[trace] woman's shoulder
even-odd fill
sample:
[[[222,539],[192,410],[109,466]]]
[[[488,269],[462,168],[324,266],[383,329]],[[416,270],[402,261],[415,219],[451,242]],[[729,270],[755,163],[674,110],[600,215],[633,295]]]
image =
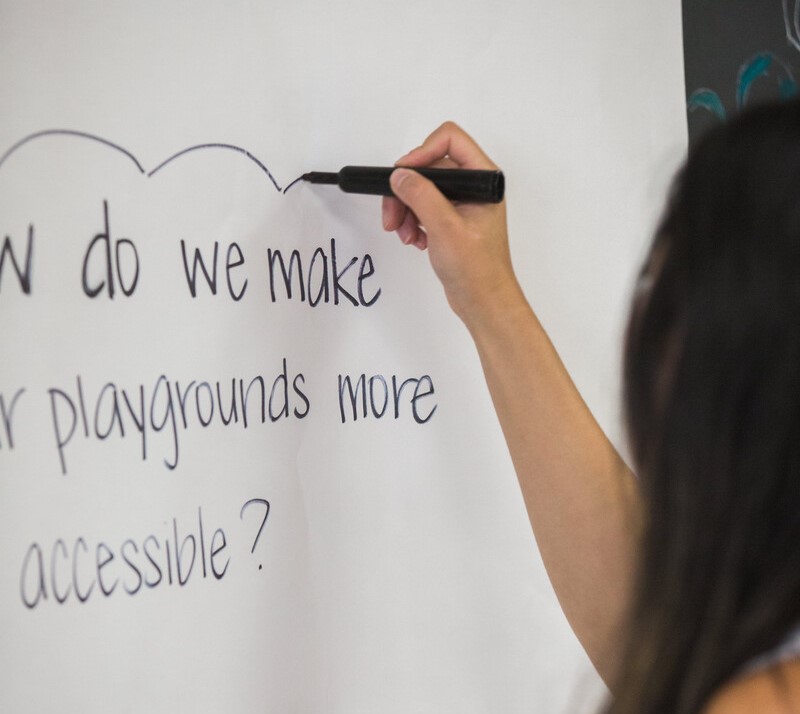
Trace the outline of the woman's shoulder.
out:
[[[724,686],[712,699],[704,710],[702,714],[750,714],[754,712],[761,714],[800,714],[800,659],[793,659],[758,671],[734,680]]]

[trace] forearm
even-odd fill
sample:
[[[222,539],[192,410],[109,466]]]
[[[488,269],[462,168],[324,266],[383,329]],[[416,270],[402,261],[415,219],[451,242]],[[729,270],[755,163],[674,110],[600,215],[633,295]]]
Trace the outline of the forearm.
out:
[[[445,289],[451,307],[463,319],[475,341],[499,419],[505,434],[543,560],[567,618],[604,680],[612,682],[621,656],[624,618],[629,604],[642,514],[635,480],[601,430],[578,393],[547,336],[526,301],[515,278],[509,252],[504,205],[451,204],[428,180],[412,171],[399,170],[392,173],[392,188],[397,198],[383,200],[383,219],[386,230],[396,230],[404,243],[429,249],[430,261]],[[399,160],[403,166],[444,166],[480,169],[497,168],[466,133],[453,123],[445,123],[430,135],[422,145]]]
[[[622,623],[629,604],[641,515],[637,486],[633,477],[590,413],[571,380],[550,341],[516,285],[512,285],[480,315],[466,321],[477,347],[490,392],[510,451],[541,555],[563,610],[584,648],[606,682],[612,681],[622,649]]]

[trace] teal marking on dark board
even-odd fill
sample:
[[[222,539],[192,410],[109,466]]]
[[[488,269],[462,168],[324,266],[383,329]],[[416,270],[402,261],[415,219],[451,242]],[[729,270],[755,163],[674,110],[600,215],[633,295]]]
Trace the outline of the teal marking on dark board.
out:
[[[788,98],[797,94],[800,74],[800,0],[683,0],[683,24],[687,114],[690,143],[694,143],[708,128],[745,107],[759,102]]]

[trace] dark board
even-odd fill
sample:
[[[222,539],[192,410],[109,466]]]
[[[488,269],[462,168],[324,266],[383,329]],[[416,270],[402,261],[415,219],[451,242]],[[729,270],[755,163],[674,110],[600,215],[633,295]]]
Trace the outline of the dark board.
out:
[[[797,94],[800,75],[800,0],[682,0],[686,91],[690,143],[694,143],[708,127],[745,107],[761,101],[789,97]]]

